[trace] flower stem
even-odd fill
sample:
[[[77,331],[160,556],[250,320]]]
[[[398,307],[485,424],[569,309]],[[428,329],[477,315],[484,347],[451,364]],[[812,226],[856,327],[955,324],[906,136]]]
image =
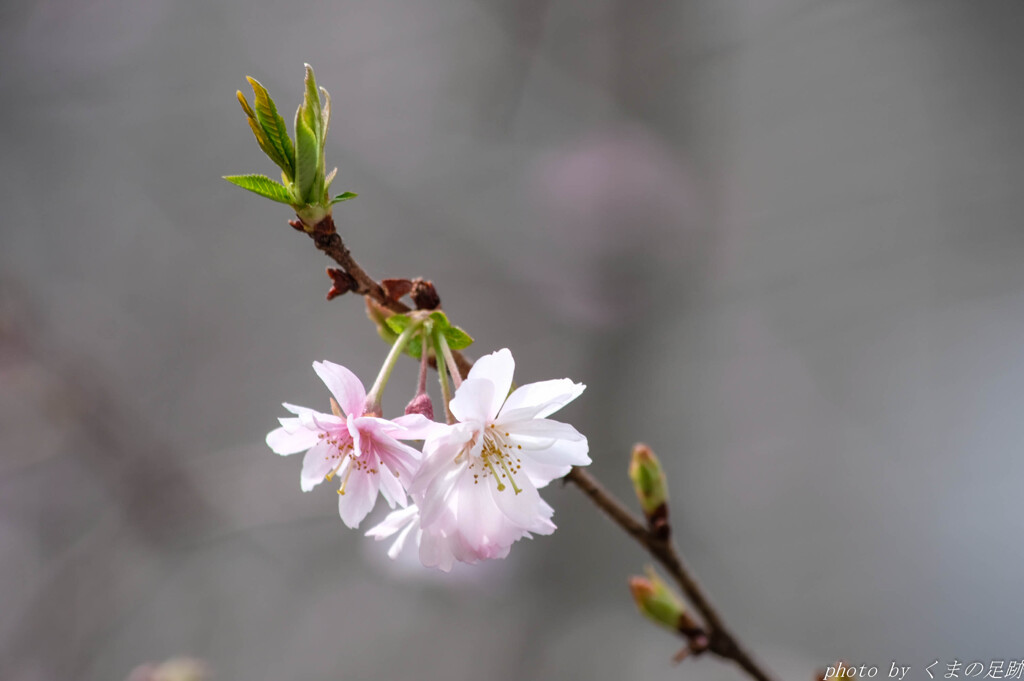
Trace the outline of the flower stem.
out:
[[[411,337],[422,324],[412,320],[395,341],[383,364],[372,388],[366,399],[366,412],[378,415],[382,414],[381,403],[381,394],[388,381],[398,359]]]
[[[443,334],[438,332],[436,336],[439,342],[442,354],[451,374],[456,390],[461,386],[462,379],[458,365],[456,363],[451,350]]]
[[[447,423],[451,424],[455,422],[454,417],[450,410],[449,405],[451,394],[447,375],[446,362],[440,359],[442,354],[441,343],[442,343],[441,334],[436,328],[431,328],[431,338],[434,346],[437,371],[442,393],[442,399],[445,410]]]
[[[429,364],[428,351],[428,342],[427,333],[423,332],[421,339],[421,360],[417,386],[416,397],[426,393],[426,387]]]

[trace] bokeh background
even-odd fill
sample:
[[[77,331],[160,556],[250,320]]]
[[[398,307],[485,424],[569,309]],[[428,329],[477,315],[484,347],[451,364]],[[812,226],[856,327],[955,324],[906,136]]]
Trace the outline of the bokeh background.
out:
[[[205,658],[219,679],[739,679],[737,671],[710,659],[669,666],[678,642],[642,621],[629,599],[625,581],[647,558],[570,487],[548,490],[559,532],[517,546],[507,561],[445,575],[385,559],[385,548],[342,526],[331,486],[299,492],[299,458],[278,458],[263,443],[285,400],[326,409],[326,393],[309,364],[331,358],[371,380],[386,351],[354,297],[325,302],[327,260],[287,226],[288,210],[226,184],[221,174],[276,171],[255,145],[234,96],[248,74],[261,79],[288,114],[300,99],[303,61],[312,63],[335,104],[327,161],[341,168],[335,188],[361,194],[335,211],[347,243],[372,275],[431,277],[452,317],[476,336],[475,355],[507,346],[517,355],[519,382],[571,375],[590,387],[563,415],[589,436],[596,474],[625,499],[631,494],[623,472],[631,443],[643,439],[660,453],[672,478],[674,526],[683,551],[736,631],[781,678],[803,681],[832,660],[914,666],[908,679],[924,679],[927,663],[1024,658],[1024,520],[1019,499],[1024,477],[1024,235],[1020,218],[1024,161],[1024,2],[936,0],[518,0],[343,1],[6,0],[0,10],[0,678],[11,681],[124,679],[136,665],[184,654]],[[398,410],[413,390],[411,362],[397,372],[385,405]]]

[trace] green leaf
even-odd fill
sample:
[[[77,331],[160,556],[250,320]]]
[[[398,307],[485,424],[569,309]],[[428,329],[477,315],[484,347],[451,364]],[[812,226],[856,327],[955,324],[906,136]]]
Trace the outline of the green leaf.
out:
[[[439,310],[437,310],[430,313],[429,317],[434,323],[434,327],[440,331],[444,331],[450,327],[450,323],[445,313]]]
[[[323,150],[327,134],[328,134],[331,114],[331,103],[330,96],[327,90],[320,86],[319,90],[321,94],[324,103],[321,113],[322,123],[321,150]]]
[[[313,70],[309,64],[305,64],[305,97],[304,105],[306,109],[303,114],[312,130],[316,136],[318,142],[324,138],[323,134],[324,130],[321,108],[321,104]]]
[[[351,192],[346,192],[337,195],[330,201],[330,205],[350,200],[356,198],[358,194]]]
[[[277,163],[277,158],[278,152],[273,145],[263,129],[255,112],[249,105],[242,92],[237,90],[236,95],[239,102],[246,114],[248,122],[253,133],[257,140],[258,144],[265,154]]]
[[[407,315],[403,314],[394,314],[386,319],[385,322],[389,329],[396,334],[401,334],[409,325],[411,321]]]
[[[460,328],[451,324],[444,312],[439,310],[431,313],[430,317],[439,333],[443,335],[450,349],[455,350],[460,350],[465,348],[472,344],[474,340],[470,335]]]
[[[451,326],[442,331],[451,350],[461,350],[469,346],[474,342],[473,338],[459,327]]]
[[[292,141],[288,135],[285,122],[278,112],[275,104],[268,92],[255,78],[246,77],[254,91],[255,115],[276,154],[277,158],[271,157],[286,174],[290,180],[294,175],[295,158]]]
[[[320,154],[318,141],[314,132],[303,119],[303,106],[300,106],[296,116],[295,124],[296,152],[295,183],[297,198],[304,204],[317,203],[318,197],[313,195],[312,191],[316,181],[318,161]]]
[[[275,201],[290,205],[294,204],[294,200],[287,188],[265,176],[257,174],[248,174],[246,175],[224,176],[224,179],[238,186]]]

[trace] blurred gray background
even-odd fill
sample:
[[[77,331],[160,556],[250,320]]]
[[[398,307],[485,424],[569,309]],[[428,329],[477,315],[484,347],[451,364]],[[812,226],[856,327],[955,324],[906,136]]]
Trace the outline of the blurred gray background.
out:
[[[675,526],[681,548],[738,634],[783,678],[802,681],[839,656],[856,664],[911,665],[915,681],[930,662],[1024,658],[1024,520],[1018,498],[1024,479],[1024,238],[1019,217],[1024,176],[1024,4],[1018,1],[639,0],[395,1],[9,0],[0,5],[0,598],[0,677],[8,681],[124,679],[135,665],[186,653],[207,659],[219,679],[739,679],[736,670],[708,659],[669,666],[678,642],[640,619],[625,587],[647,558],[570,487],[549,489],[559,532],[516,546],[509,560],[446,575],[385,559],[385,547],[343,528],[331,486],[299,492],[299,458],[278,458],[263,443],[285,400],[326,409],[326,393],[309,365],[320,358],[344,363],[370,382],[386,351],[354,297],[325,302],[327,260],[287,225],[288,210],[226,184],[221,174],[276,171],[255,144],[233,95],[248,74],[263,81],[289,117],[301,94],[302,63],[311,62],[335,103],[327,160],[340,168],[335,188],[361,194],[335,211],[347,244],[375,277],[424,275],[437,283],[448,313],[477,337],[476,356],[508,345],[517,356],[519,382],[571,375],[590,387],[563,415],[590,437],[595,473],[625,499],[628,447],[642,439],[660,453],[671,475]],[[413,390],[411,362],[399,370],[384,406],[399,409]]]

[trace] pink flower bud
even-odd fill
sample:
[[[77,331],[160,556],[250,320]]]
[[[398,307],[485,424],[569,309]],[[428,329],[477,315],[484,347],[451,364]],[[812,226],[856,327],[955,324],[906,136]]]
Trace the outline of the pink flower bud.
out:
[[[432,404],[430,397],[425,393],[421,393],[415,397],[405,408],[405,414],[418,414],[422,415],[428,419],[433,420],[434,416]]]

